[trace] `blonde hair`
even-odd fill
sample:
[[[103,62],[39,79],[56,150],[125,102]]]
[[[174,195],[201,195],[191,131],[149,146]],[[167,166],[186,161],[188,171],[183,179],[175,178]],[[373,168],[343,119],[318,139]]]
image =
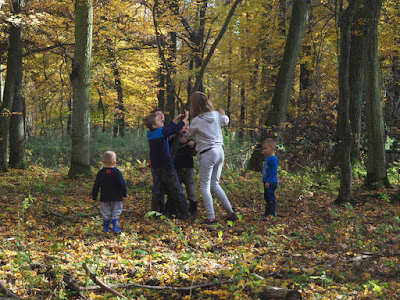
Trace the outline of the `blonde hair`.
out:
[[[262,143],[262,145],[266,144],[271,147],[272,147],[275,152],[277,144],[276,141],[272,138],[269,138],[265,139]]]
[[[116,162],[116,157],[117,159],[116,153],[112,151],[105,151],[102,156],[102,160],[103,164],[111,164]]]
[[[195,91],[190,97],[191,101],[190,116],[193,118],[203,113],[213,111],[214,109],[213,104],[209,101],[207,96],[203,93],[199,91]]]

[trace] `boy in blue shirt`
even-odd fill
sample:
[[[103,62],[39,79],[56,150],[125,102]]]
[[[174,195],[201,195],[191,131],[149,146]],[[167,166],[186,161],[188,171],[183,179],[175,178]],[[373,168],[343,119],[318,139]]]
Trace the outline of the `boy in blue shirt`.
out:
[[[275,190],[277,187],[277,176],[278,164],[279,164],[277,156],[275,155],[276,147],[276,143],[274,139],[270,138],[264,140],[262,144],[262,153],[266,158],[263,165],[262,172],[263,181],[264,187],[264,199],[266,203],[264,217],[271,215],[275,217],[277,216],[278,206],[275,195]]]
[[[188,120],[189,115],[186,110],[185,114],[180,114],[174,118],[175,119],[165,126],[164,125],[164,119],[160,114],[152,113],[147,116],[144,120],[145,125],[149,130],[147,134],[148,144],[149,142],[151,164],[156,180],[159,182],[161,191],[164,192],[170,196],[174,207],[176,207],[178,211],[177,217],[183,220],[187,220],[189,217],[188,209],[187,205],[172,158],[167,138],[172,135],[179,132]]]
[[[122,212],[122,198],[127,198],[127,189],[126,184],[121,172],[115,167],[116,161],[116,153],[112,151],[107,151],[103,153],[102,160],[104,166],[97,174],[95,183],[92,192],[92,199],[96,201],[99,190],[101,191],[100,196],[100,211],[103,217],[103,232],[108,232],[110,227],[110,219],[113,226],[113,231],[116,232],[122,231],[118,226],[119,217]]]

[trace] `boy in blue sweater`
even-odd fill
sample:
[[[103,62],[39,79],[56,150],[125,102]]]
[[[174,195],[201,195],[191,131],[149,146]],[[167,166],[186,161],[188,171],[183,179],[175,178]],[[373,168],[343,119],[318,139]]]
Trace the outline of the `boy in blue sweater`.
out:
[[[179,132],[188,120],[189,115],[186,110],[184,114],[180,114],[174,118],[175,119],[165,126],[164,125],[164,119],[160,114],[152,113],[147,116],[144,120],[145,125],[149,130],[147,134],[148,144],[149,142],[151,164],[156,180],[159,182],[161,191],[169,195],[174,207],[177,207],[177,217],[183,220],[187,220],[189,216],[187,204],[179,180],[176,169],[175,169],[167,138],[172,135]]]
[[[262,172],[263,181],[264,187],[264,199],[266,203],[264,217],[271,215],[275,217],[277,216],[278,206],[275,195],[275,190],[277,187],[277,176],[278,164],[279,164],[277,156],[275,155],[276,147],[276,143],[274,139],[270,138],[264,140],[262,144],[262,153],[266,158],[263,165]]]
[[[113,231],[116,232],[122,231],[118,226],[119,217],[122,212],[122,202],[123,198],[127,198],[127,191],[126,184],[121,172],[115,167],[116,161],[116,153],[112,151],[107,151],[103,153],[102,160],[104,166],[97,174],[95,183],[92,192],[92,199],[96,201],[99,190],[101,191],[100,196],[100,211],[103,217],[103,232],[108,232],[110,227],[110,219],[113,226]]]

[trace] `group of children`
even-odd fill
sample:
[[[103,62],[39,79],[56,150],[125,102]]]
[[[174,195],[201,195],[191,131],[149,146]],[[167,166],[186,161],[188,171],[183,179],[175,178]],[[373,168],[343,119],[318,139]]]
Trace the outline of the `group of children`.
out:
[[[170,216],[175,216],[182,220],[186,220],[192,215],[196,215],[198,207],[195,192],[194,165],[193,156],[199,155],[199,168],[200,188],[207,217],[202,223],[207,224],[217,223],[214,212],[212,192],[220,202],[227,214],[226,220],[234,221],[238,219],[224,191],[219,184],[224,158],[224,152],[222,148],[223,138],[221,127],[229,123],[229,118],[222,109],[215,110],[205,94],[201,92],[195,92],[191,97],[191,108],[190,113],[193,118],[189,128],[189,111],[177,116],[165,126],[165,117],[161,110],[154,110],[144,118],[144,124],[149,130],[147,135],[150,151],[150,158],[153,181],[151,209]],[[121,172],[115,167],[116,161],[116,153],[107,150],[103,155],[103,167],[97,174],[91,197],[96,201],[99,190],[101,191],[100,202],[100,210],[103,217],[103,232],[109,232],[111,222],[114,233],[122,230],[118,227],[119,217],[122,211],[122,200],[127,197],[127,188]],[[263,166],[263,176],[265,208],[264,218],[270,215],[276,217],[278,208],[275,193],[277,186],[277,176],[278,160],[275,154],[276,148],[276,141],[270,137],[262,143],[262,152],[266,157]],[[185,186],[187,195],[188,204],[182,188],[182,182]],[[168,196],[166,204],[164,200],[164,195]]]

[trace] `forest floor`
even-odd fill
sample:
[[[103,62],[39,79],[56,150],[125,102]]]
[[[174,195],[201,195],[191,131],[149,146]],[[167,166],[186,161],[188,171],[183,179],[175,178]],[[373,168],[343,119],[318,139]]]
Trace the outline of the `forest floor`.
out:
[[[15,170],[0,174],[0,297],[20,299],[156,299],[268,299],[268,287],[298,290],[304,299],[400,299],[400,198],[398,189],[367,191],[355,186],[355,203],[338,206],[333,203],[338,190],[336,177],[329,175],[316,179],[303,175],[299,177],[282,172],[277,192],[280,209],[277,218],[264,219],[260,217],[263,210],[260,177],[257,173],[224,171],[222,184],[240,217],[237,222],[224,221],[225,214],[217,202],[215,208],[219,224],[205,226],[200,223],[205,214],[200,198],[199,214],[186,222],[149,216],[151,177],[149,168],[121,168],[128,185],[129,199],[125,202],[120,224],[123,233],[103,233],[97,203],[91,200],[92,179],[67,180],[67,169],[55,170],[33,167],[25,171]],[[98,287],[103,282],[109,289]]]

